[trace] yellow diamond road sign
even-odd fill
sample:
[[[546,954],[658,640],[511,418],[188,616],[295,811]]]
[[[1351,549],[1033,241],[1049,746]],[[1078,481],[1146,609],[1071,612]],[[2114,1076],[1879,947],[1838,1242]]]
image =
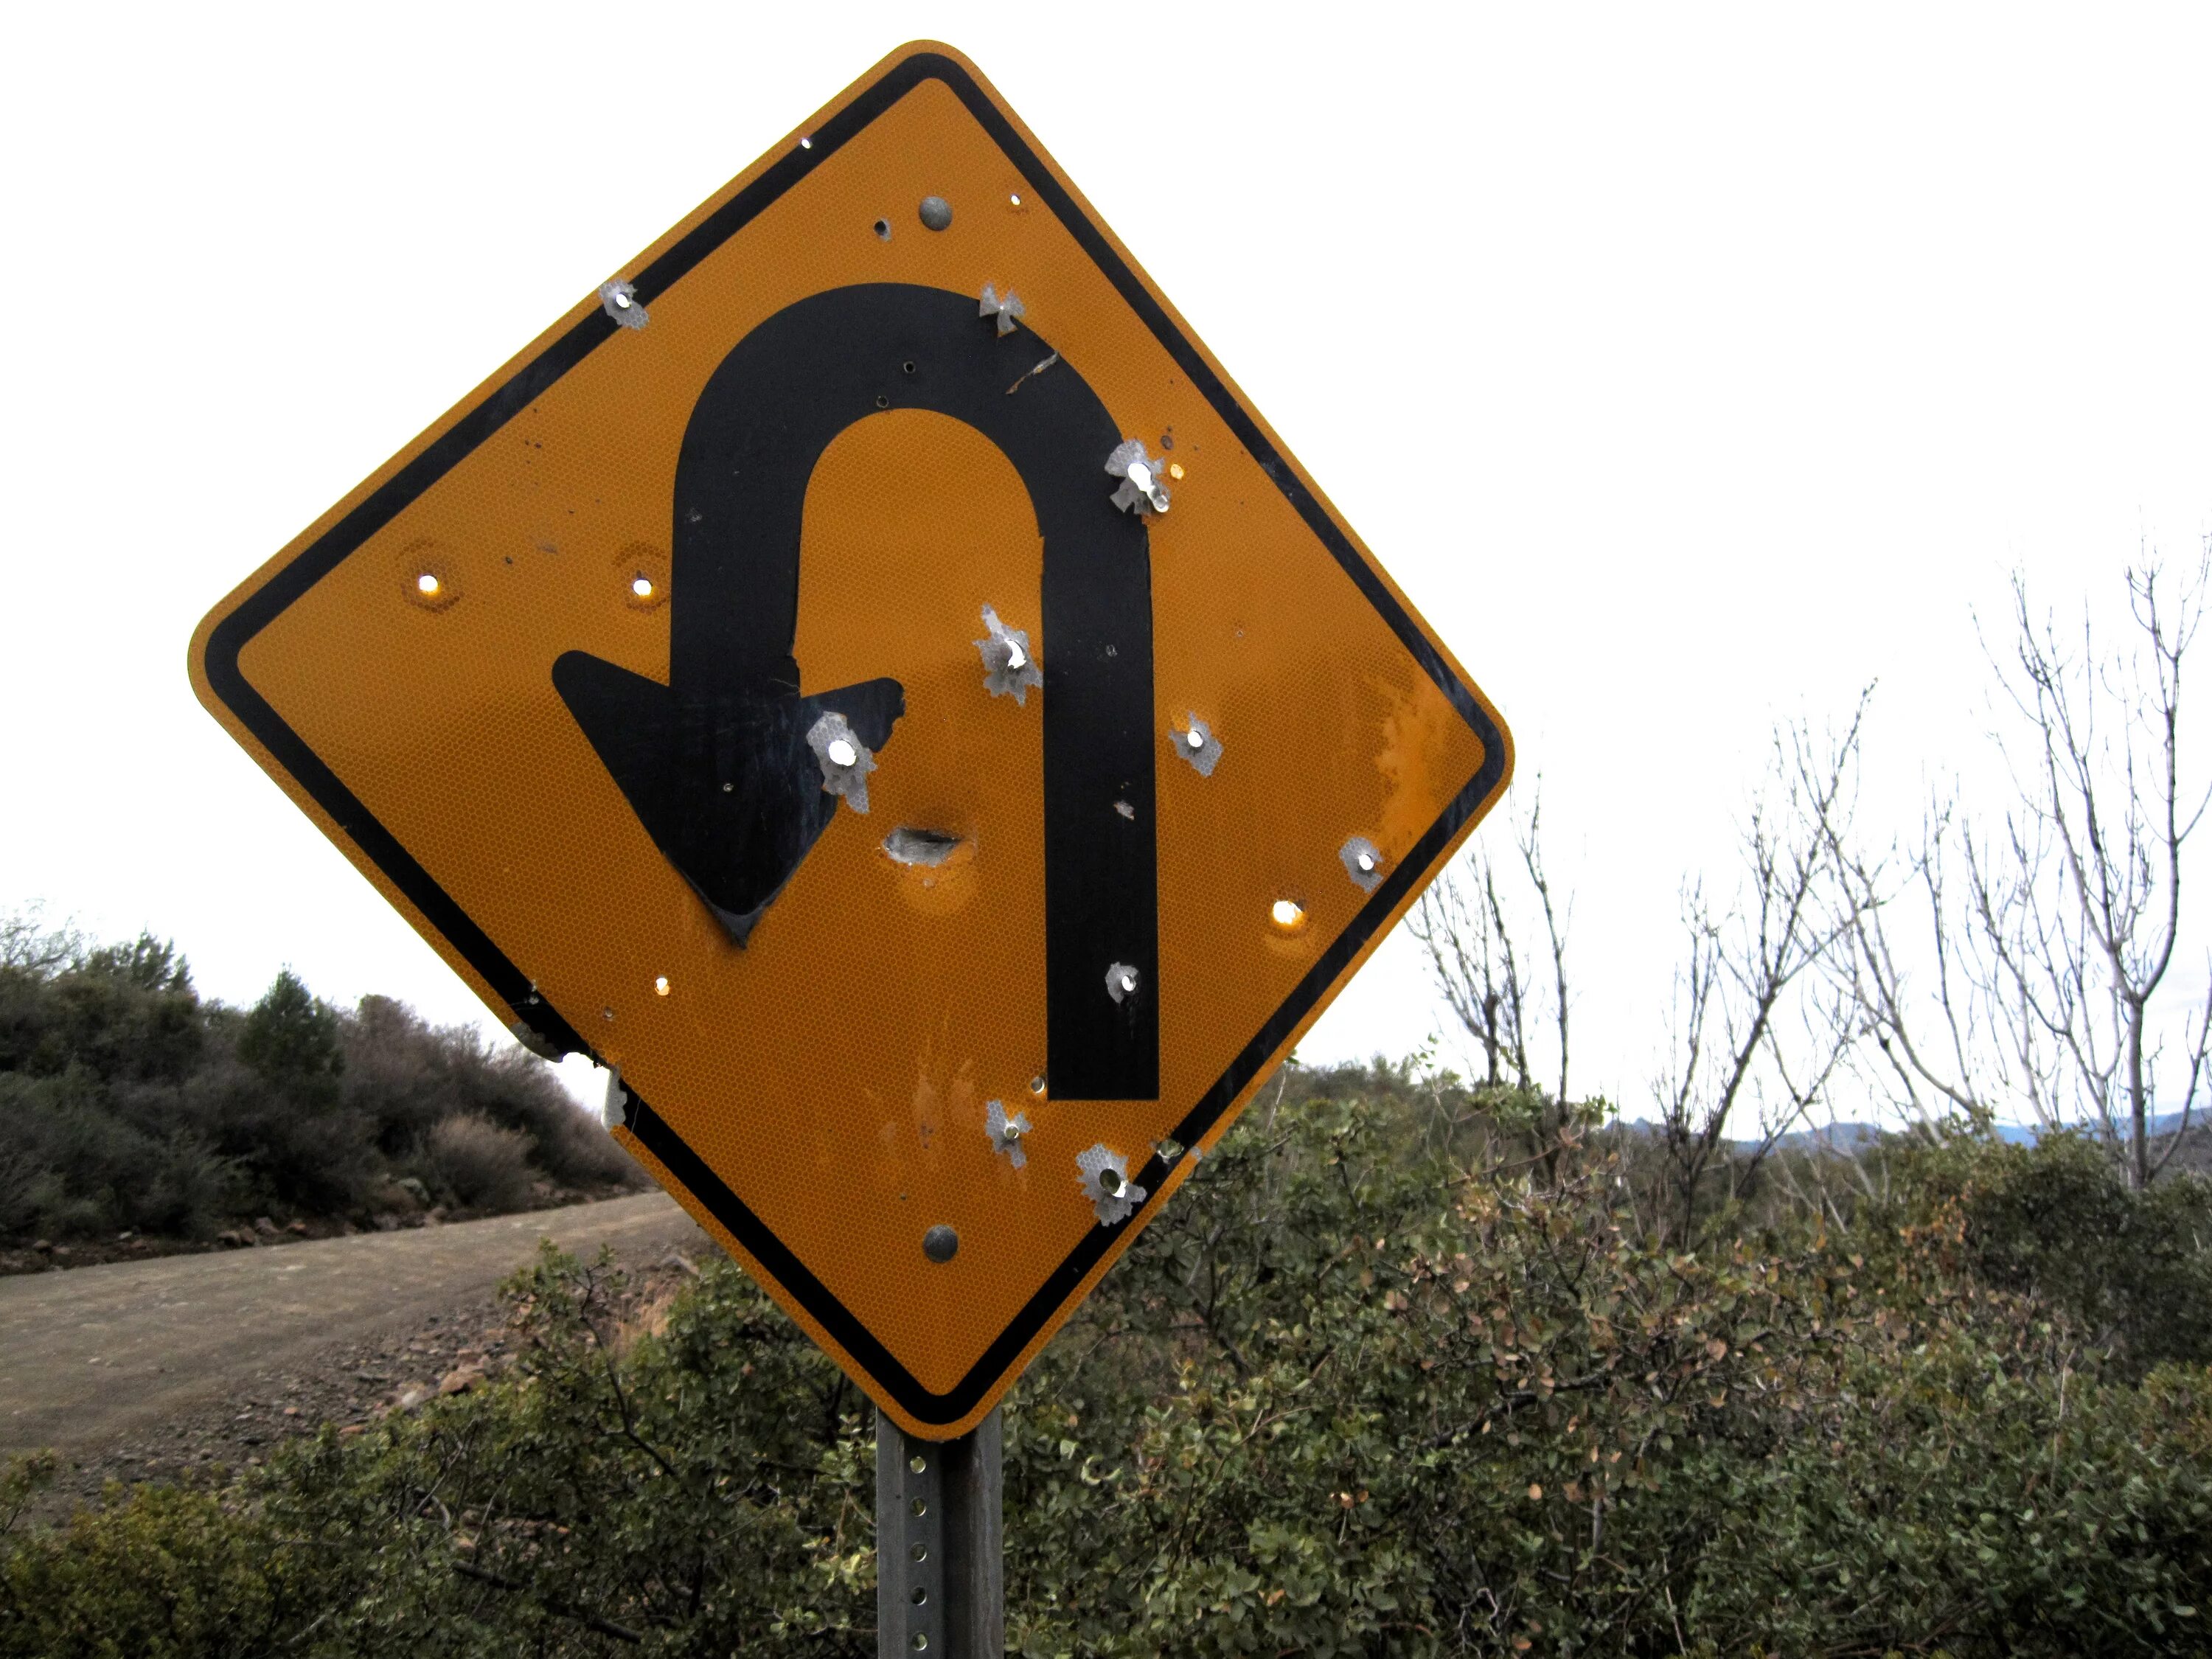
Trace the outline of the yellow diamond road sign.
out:
[[[622,1140],[908,1432],[943,1438],[972,1428],[1179,1182],[1504,788],[1510,741],[1493,709],[1024,125],[962,57],[927,44],[896,52],[532,343],[222,602],[194,636],[191,672],[208,707],[520,1036],[618,1067]]]

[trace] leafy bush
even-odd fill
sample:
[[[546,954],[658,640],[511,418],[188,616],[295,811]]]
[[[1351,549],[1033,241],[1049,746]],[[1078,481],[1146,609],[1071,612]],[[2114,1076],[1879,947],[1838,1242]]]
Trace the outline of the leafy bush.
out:
[[[463,1114],[442,1119],[433,1127],[427,1139],[427,1162],[440,1186],[467,1206],[497,1210],[520,1207],[529,1200],[532,1177],[529,1137],[517,1131],[503,1128],[475,1114]]]
[[[0,921],[0,1236],[88,1237],[120,1231],[192,1239],[258,1214],[368,1218],[393,1173],[441,1156],[429,1144],[440,1124],[462,1117],[520,1138],[511,1142],[478,1137],[465,1176],[476,1207],[515,1207],[531,1203],[537,1175],[580,1188],[637,1188],[644,1178],[543,1063],[517,1047],[495,1050],[473,1030],[430,1028],[400,1004],[372,996],[350,1012],[325,1005],[287,970],[248,1011],[200,1001],[185,963],[167,944],[143,936],[130,945],[94,948],[68,934],[42,933],[20,919]]]
[[[311,994],[289,969],[281,971],[266,993],[240,1024],[235,1042],[236,1058],[272,1085],[287,1088],[305,1102],[319,1104],[336,1101],[336,1079],[343,1069],[336,1011]]]
[[[422,1145],[434,1123],[451,1115],[473,1114],[529,1137],[538,1166],[555,1179],[578,1184],[636,1182],[636,1168],[588,1113],[579,1110],[548,1067],[519,1046],[494,1049],[472,1029],[430,1027],[399,1002],[371,995],[340,1023],[339,1038],[344,1058],[344,1099],[374,1124],[376,1145],[386,1157],[399,1158]]]
[[[0,1071],[51,1077],[77,1067],[100,1079],[175,1079],[185,1074],[198,1056],[204,1038],[198,1000],[191,989],[188,966],[169,945],[143,934],[131,945],[90,949],[70,939],[42,940],[17,920],[0,926]]]
[[[2037,1295],[2066,1314],[2073,1326],[2132,1376],[2165,1361],[2212,1364],[2212,1182],[2194,1172],[2173,1175],[2140,1193],[2130,1188],[2106,1151],[2080,1134],[2060,1133],[2028,1147],[1961,1136],[1911,1149],[1899,1162],[1903,1201],[1909,1209],[1954,1217],[1978,1278],[1993,1285]]]
[[[110,1091],[79,1067],[55,1078],[0,1073],[0,1124],[5,1124],[10,1144],[0,1158],[0,1232],[28,1231],[62,1236],[124,1228],[198,1237],[223,1209],[236,1188],[235,1171],[191,1132],[173,1126],[143,1127],[109,1109]]]
[[[1969,1656],[2203,1652],[2212,1593],[2212,1373],[2167,1364],[2137,1382],[2105,1361],[2061,1309],[1984,1278],[1958,1204],[1940,1194],[1850,1225],[1681,1253],[1647,1246],[1625,1209],[1617,1152],[1587,1117],[1496,1131],[1492,1160],[1471,1170],[1434,1149],[1450,1139],[1414,1100],[1337,1100],[1322,1090],[1256,1112],[1221,1145],[1006,1401],[1008,1644],[1022,1656],[1934,1653]],[[867,1655],[872,1651],[872,1412],[734,1267],[713,1266],[648,1336],[625,1337],[605,1273],[549,1255],[511,1288],[525,1341],[520,1376],[344,1439],[326,1431],[220,1500],[120,1496],[103,1516],[0,1545],[0,1655],[162,1652]]]

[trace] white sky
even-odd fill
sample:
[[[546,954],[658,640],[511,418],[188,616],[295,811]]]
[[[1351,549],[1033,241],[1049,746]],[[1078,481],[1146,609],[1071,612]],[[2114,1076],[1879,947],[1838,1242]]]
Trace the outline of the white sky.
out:
[[[2063,606],[2111,589],[2142,541],[2190,557],[2212,519],[2212,14],[2191,9],[1674,8],[1100,7],[408,5],[35,9],[13,14],[0,83],[11,348],[0,411],[7,781],[0,810],[0,908],[35,900],[100,932],[173,933],[210,994],[245,1000],[288,962],[329,997],[390,992],[441,1020],[478,1018],[476,1001],[193,702],[184,670],[190,629],[220,595],[542,327],[895,44],[933,33],[973,55],[1200,331],[1508,716],[1525,781],[1543,774],[1559,872],[1575,885],[1581,1078],[1632,1103],[1658,1040],[1682,873],[1726,866],[1729,837],[1773,719],[1843,713],[1863,682],[1880,678],[1869,811],[1907,821],[1923,777],[1978,753],[1983,672],[1968,608],[1996,609],[2014,565]],[[1437,1024],[1407,939],[1394,939],[1305,1045],[1310,1059],[1407,1050]]]

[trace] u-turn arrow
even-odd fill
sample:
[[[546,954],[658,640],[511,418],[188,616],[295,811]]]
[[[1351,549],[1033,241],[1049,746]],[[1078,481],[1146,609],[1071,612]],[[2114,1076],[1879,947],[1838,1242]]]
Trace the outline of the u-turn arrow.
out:
[[[837,807],[806,733],[834,711],[872,750],[894,745],[904,693],[890,678],[806,695],[794,659],[806,486],[823,453],[851,424],[886,410],[924,408],[963,421],[999,446],[1025,483],[1043,543],[1042,633],[1048,1074],[1054,1099],[1153,1099],[1158,1090],[1158,985],[1152,624],[1147,532],[1142,518],[1113,507],[1104,461],[1123,436],[1103,404],[1070,364],[1027,377],[1050,346],[1029,331],[999,336],[970,296],[915,285],[869,284],[829,291],[795,303],[754,328],[717,368],[690,415],[679,454],[674,496],[670,669],[666,685],[579,651],[555,662],[555,686],[656,846],[742,944],[830,823]],[[1112,963],[1136,969],[1137,994],[1110,999],[1103,976]]]

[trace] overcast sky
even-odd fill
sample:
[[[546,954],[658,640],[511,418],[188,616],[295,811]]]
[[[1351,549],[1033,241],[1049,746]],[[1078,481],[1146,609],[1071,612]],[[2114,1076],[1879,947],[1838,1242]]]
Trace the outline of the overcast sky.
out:
[[[2177,9],[1698,8],[736,6],[358,7],[36,7],[12,18],[1,106],[12,344],[0,410],[7,508],[0,908],[35,901],[98,932],[173,934],[210,994],[246,1000],[288,963],[326,996],[397,994],[439,1020],[481,1018],[476,1000],[192,700],[184,654],[195,621],[233,585],[549,322],[896,43],[933,34],[970,53],[1152,272],[1508,717],[1525,786],[1542,775],[1558,873],[1572,884],[1583,1079],[1632,1104],[1651,1068],[1685,872],[1720,872],[1773,720],[1841,714],[1877,678],[1869,810],[1908,819],[1925,778],[1972,763],[1986,720],[1971,611],[1999,609],[2014,568],[2063,606],[2111,593],[2142,545],[2193,557],[2212,508],[2212,11]],[[1437,1023],[1407,939],[1390,942],[1306,1043],[1313,1059],[1407,1050]]]

